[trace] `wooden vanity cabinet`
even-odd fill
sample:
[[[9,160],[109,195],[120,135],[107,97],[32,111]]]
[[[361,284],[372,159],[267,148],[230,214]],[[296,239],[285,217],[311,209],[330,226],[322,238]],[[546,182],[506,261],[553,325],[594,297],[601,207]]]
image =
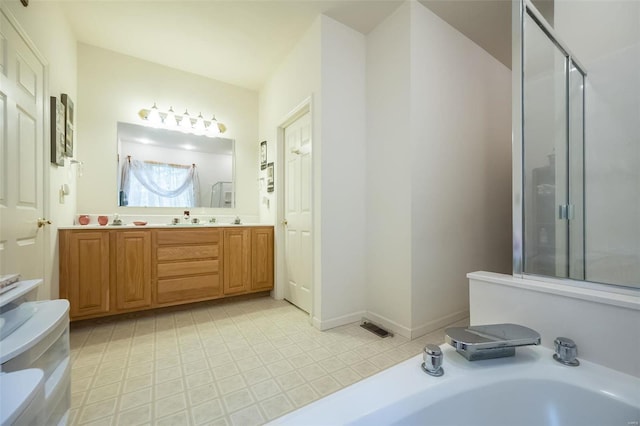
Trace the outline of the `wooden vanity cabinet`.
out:
[[[115,231],[95,229],[97,230],[60,230],[60,297],[70,300],[70,319],[90,318],[142,309],[151,307],[151,235],[146,231],[127,230]]]
[[[97,231],[61,231],[59,243],[60,251],[60,297],[70,300],[70,318],[98,316],[107,315],[112,308],[112,303],[110,299],[110,249],[109,232]]]
[[[247,227],[233,227],[171,228],[120,228],[64,229],[59,231],[60,261],[60,297],[70,300],[70,320],[86,319],[159,307],[216,299],[223,297],[272,290],[274,283],[274,227],[265,226]]]
[[[251,291],[264,291],[273,289],[274,285],[274,232],[273,228],[267,227],[251,228],[251,240],[252,270]]]
[[[146,231],[117,231],[112,233],[112,237],[115,237],[115,254],[110,257],[116,259],[115,270],[115,293],[116,311],[122,311],[150,307],[152,303],[151,273],[150,269],[151,259],[151,234]]]
[[[155,301],[158,306],[164,306],[213,299],[222,296],[221,287],[221,232],[219,228],[202,228],[200,229],[169,229],[153,230],[154,236],[154,263]]]
[[[251,228],[224,228],[224,282],[223,289],[225,295],[229,295],[272,290],[274,285],[274,272],[273,227],[255,227]]]
[[[251,267],[251,229],[243,228],[236,228],[234,229],[224,229],[224,245],[225,249],[224,264],[224,282],[223,286],[225,295],[246,293],[250,289],[251,285],[252,272]]]

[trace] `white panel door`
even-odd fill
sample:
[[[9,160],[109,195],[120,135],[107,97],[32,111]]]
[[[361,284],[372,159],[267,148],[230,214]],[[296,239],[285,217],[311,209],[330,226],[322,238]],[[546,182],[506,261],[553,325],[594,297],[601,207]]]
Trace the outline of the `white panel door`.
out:
[[[308,313],[311,309],[312,254],[311,185],[312,181],[311,115],[307,113],[285,128],[284,132],[285,150],[284,154],[285,166],[284,180],[285,184],[285,251],[286,279],[285,298]]]
[[[25,278],[42,278],[44,270],[44,242],[43,231],[38,228],[39,218],[43,217],[44,190],[43,186],[44,156],[44,66],[0,9],[0,193],[0,274],[19,273]]]

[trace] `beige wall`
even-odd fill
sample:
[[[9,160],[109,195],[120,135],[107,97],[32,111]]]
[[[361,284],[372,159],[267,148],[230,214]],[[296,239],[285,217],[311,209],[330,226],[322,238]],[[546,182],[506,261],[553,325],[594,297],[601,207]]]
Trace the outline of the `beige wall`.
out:
[[[171,105],[177,113],[188,109],[191,115],[201,113],[208,117],[215,114],[217,119],[229,128],[224,136],[236,140],[236,209],[212,209],[206,208],[192,209],[197,214],[217,214],[251,216],[258,216],[258,92],[216,81],[96,47],[79,43],[78,48],[78,72],[77,133],[78,145],[77,158],[84,162],[83,175],[78,180],[78,213],[89,214],[160,214],[175,215],[179,209],[117,207],[117,121],[139,123],[138,111],[156,102],[159,108],[166,111]]]
[[[493,57],[417,2],[407,2],[368,36],[367,171],[367,313],[370,318],[407,337],[417,337],[468,315],[468,290],[465,274],[478,268],[510,273],[511,234],[510,71]]]

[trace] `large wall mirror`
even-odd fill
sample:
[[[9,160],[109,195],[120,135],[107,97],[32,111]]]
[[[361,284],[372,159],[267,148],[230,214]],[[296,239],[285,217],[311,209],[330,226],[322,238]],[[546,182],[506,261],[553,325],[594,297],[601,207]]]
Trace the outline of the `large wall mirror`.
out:
[[[235,204],[234,175],[235,154],[234,143],[232,139],[210,137],[128,123],[118,122],[118,205],[133,207],[194,207],[233,208]]]

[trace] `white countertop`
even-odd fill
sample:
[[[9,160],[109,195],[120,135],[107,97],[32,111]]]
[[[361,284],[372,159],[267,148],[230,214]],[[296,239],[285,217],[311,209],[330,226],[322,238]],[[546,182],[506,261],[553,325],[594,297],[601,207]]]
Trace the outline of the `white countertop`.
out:
[[[149,223],[145,225],[137,226],[132,223],[119,225],[112,225],[110,224],[103,226],[97,224],[62,226],[57,229],[61,230],[72,229],[107,229],[111,230],[118,229],[131,229],[138,228],[142,229],[147,228],[181,228],[179,229],[188,228],[216,228],[223,227],[227,228],[242,227],[271,227],[275,226],[271,224],[253,223],[243,223],[239,224],[225,223],[211,223],[189,224],[176,224],[178,225],[169,224]]]

